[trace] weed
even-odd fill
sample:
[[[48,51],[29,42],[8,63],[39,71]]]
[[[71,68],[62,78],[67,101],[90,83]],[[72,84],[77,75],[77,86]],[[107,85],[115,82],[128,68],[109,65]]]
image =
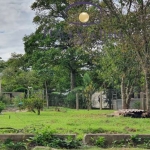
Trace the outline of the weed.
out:
[[[104,148],[106,147],[106,141],[105,137],[100,136],[97,140],[96,138],[95,145],[99,147]]]
[[[123,139],[118,141],[117,140],[113,141],[112,144],[113,147],[126,147],[126,141]]]
[[[7,139],[4,143],[4,144],[7,149],[8,150],[27,150],[27,147],[25,143],[23,142],[16,142],[16,143],[11,140],[12,139]]]

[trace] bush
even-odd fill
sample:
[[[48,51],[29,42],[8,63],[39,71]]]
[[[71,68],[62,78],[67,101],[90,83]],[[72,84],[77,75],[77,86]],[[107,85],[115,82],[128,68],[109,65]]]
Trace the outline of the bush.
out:
[[[43,146],[48,146],[54,148],[61,148],[70,149],[77,148],[82,145],[81,144],[79,141],[80,140],[73,139],[73,138],[68,136],[67,138],[59,138],[53,134],[53,131],[45,131],[41,133],[37,133],[33,138],[32,136],[29,140],[28,138],[29,144],[29,145],[32,144],[30,145]]]
[[[4,94],[0,94],[0,101],[6,104],[11,104],[11,101],[9,97]]]
[[[106,141],[105,137],[100,137],[95,141],[95,145],[99,147],[105,148],[106,146]]]
[[[134,109],[140,109],[140,101],[138,101],[133,104]]]
[[[40,111],[43,109],[43,105],[44,101],[41,95],[41,93],[34,93],[31,98],[29,98],[25,100],[24,99],[25,107],[26,107],[30,110],[28,111],[32,111],[35,112],[34,109],[37,109],[38,115],[40,115]]]
[[[3,110],[5,109],[5,104],[4,103],[0,101],[0,114],[2,111]]]
[[[65,99],[64,102],[66,107],[72,108],[76,108],[76,92],[72,91],[69,93],[68,94]],[[86,105],[86,100],[84,99],[82,94],[79,94],[79,98],[78,96],[79,100],[79,108],[83,109],[88,107]]]
[[[14,143],[12,140],[8,139],[4,142],[4,144],[7,149],[8,150],[27,150],[26,144],[22,142],[20,142]]]
[[[19,107],[19,110],[25,109],[24,100],[24,99],[19,96],[16,96],[13,100],[16,107]],[[22,97],[23,97],[23,96],[22,95]]]
[[[65,105],[70,108],[75,108],[76,106],[76,93],[74,92],[70,92],[67,96],[65,100]]]

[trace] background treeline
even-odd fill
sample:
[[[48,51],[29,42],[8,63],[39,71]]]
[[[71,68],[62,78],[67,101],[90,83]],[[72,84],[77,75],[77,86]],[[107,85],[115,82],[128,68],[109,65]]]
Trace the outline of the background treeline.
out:
[[[150,53],[150,31],[150,16],[149,1],[142,0],[126,1],[90,0],[90,4],[81,4],[74,7],[68,7],[72,4],[78,2],[74,0],[70,1],[66,0],[57,1],[49,0],[35,0],[31,7],[36,13],[36,14],[32,21],[38,26],[34,33],[25,36],[23,40],[24,41],[25,53],[24,55],[14,53],[9,60],[5,62],[1,59],[0,63],[0,67],[2,74],[2,83],[3,91],[21,91],[31,87],[35,90],[44,89],[46,101],[50,98],[48,94],[59,95],[63,92],[63,95],[68,95],[65,102],[70,107],[75,107],[71,104],[76,102],[76,93],[82,93],[83,104],[87,107],[90,108],[91,95],[96,91],[110,89],[114,89],[121,91],[121,95],[123,104],[123,108],[129,108],[129,105],[133,92],[138,92],[142,91],[146,93],[146,100],[147,110],[150,110],[150,71],[149,67]],[[78,15],[84,11],[90,14],[91,25],[82,24],[78,20]],[[78,25],[75,24],[71,22],[78,22]]]

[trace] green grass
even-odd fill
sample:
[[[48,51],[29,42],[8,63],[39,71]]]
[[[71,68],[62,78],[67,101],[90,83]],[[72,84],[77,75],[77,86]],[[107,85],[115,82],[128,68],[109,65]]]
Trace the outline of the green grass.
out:
[[[47,128],[50,130],[54,130],[58,133],[75,133],[79,136],[77,137],[82,137],[86,133],[111,133],[142,134],[150,134],[150,119],[135,118],[121,117],[107,117],[107,114],[109,114],[113,112],[113,110],[89,110],[91,111],[83,110],[75,110],[71,109],[61,108],[61,112],[57,112],[52,109],[42,111],[40,116],[34,113],[30,112],[3,112],[3,113],[0,117],[0,133],[4,133],[8,132],[8,130],[1,129],[4,128],[9,127],[17,129],[23,132],[33,133],[36,129],[42,129]],[[11,130],[10,130],[11,133],[13,131]]]

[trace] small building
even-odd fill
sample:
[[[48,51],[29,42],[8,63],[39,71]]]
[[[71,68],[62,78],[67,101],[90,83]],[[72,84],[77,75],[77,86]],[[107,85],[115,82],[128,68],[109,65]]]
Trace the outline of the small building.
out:
[[[92,101],[91,99],[92,103],[92,108],[100,108],[100,98],[102,93],[102,108],[109,108],[109,105],[106,94],[102,91],[103,92],[95,92],[92,96]]]

